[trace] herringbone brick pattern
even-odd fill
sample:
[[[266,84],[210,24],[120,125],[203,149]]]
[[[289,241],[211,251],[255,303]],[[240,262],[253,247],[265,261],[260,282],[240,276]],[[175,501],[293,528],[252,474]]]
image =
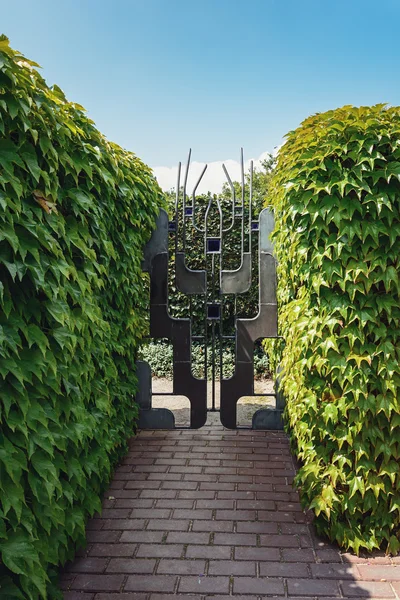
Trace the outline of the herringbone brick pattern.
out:
[[[61,578],[66,600],[173,600],[173,596],[185,600],[227,600],[229,596],[241,600],[254,600],[268,597],[300,599],[361,598],[400,598],[400,559],[381,556],[359,558],[343,553],[315,536],[309,515],[304,513],[292,485],[295,470],[286,435],[275,432],[229,431],[214,427],[195,431],[144,431],[131,441],[129,453],[117,471],[104,500],[102,515],[92,519],[88,527],[88,545],[75,561],[66,568]]]

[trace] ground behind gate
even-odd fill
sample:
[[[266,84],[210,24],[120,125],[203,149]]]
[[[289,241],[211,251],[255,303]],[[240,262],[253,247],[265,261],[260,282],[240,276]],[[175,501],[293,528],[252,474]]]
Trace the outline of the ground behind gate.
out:
[[[311,515],[304,513],[292,485],[295,468],[286,435],[280,432],[230,431],[215,426],[199,430],[143,431],[131,441],[129,453],[116,471],[114,479],[104,497],[103,514],[92,519],[88,526],[88,546],[64,572],[60,581],[67,600],[170,600],[174,597],[198,600],[207,597],[222,600],[230,596],[242,600],[254,600],[267,597],[306,599],[357,598],[400,598],[400,557],[388,558],[381,554],[360,558],[344,553],[316,537],[311,522]]]

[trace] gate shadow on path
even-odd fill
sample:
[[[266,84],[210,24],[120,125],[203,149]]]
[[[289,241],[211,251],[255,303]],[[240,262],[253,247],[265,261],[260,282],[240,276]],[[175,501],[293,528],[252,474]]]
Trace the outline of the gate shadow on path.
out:
[[[66,600],[166,600],[175,596],[196,600],[207,597],[219,600],[230,597],[252,600],[271,597],[300,599],[359,598],[400,598],[400,560],[378,555],[364,559],[340,553],[338,549],[316,537],[309,516],[301,509],[297,492],[291,487],[295,470],[286,434],[279,432],[231,431],[215,426],[199,430],[143,431],[130,442],[130,451],[116,471],[112,482],[104,497],[103,512],[88,523],[87,546],[60,576]]]

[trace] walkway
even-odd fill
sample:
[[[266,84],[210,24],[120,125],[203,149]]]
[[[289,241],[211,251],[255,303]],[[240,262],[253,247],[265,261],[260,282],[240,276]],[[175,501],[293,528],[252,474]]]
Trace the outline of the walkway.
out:
[[[113,481],[105,496],[103,513],[89,523],[88,546],[61,577],[66,600],[173,600],[172,594],[183,600],[197,600],[208,597],[218,600],[228,600],[227,595],[246,600],[269,597],[305,599],[353,598],[400,598],[400,558],[390,559],[382,555],[367,559],[339,553],[334,547],[317,539],[292,487],[294,469],[286,435],[274,432],[228,431],[213,426],[197,431],[143,431],[131,442],[129,454],[117,470]]]

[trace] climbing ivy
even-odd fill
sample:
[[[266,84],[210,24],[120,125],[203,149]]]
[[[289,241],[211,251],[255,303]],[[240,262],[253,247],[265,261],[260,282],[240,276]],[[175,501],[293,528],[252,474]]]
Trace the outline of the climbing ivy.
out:
[[[287,344],[274,355],[283,368],[282,386],[287,399],[286,417],[294,448],[302,464],[297,479],[304,505],[314,510],[317,530],[358,553],[361,548],[369,550],[380,547],[393,554],[400,550],[400,403],[400,304],[399,300],[400,222],[400,107],[377,106],[356,108],[349,106],[307,118],[297,130],[290,132],[280,153],[273,181],[272,200],[276,214],[275,244],[279,267],[280,330]]]
[[[146,298],[141,271],[142,246],[150,236],[162,195],[149,169],[134,155],[107,141],[97,130],[80,105],[69,102],[57,86],[49,88],[32,63],[10,47],[5,36],[0,37],[0,449],[0,598],[36,598],[57,597],[51,581],[52,568],[72,557],[76,548],[85,542],[85,520],[100,508],[100,497],[111,476],[113,467],[126,448],[126,439],[133,433],[137,409],[132,399],[136,389],[134,361],[145,326]]]

